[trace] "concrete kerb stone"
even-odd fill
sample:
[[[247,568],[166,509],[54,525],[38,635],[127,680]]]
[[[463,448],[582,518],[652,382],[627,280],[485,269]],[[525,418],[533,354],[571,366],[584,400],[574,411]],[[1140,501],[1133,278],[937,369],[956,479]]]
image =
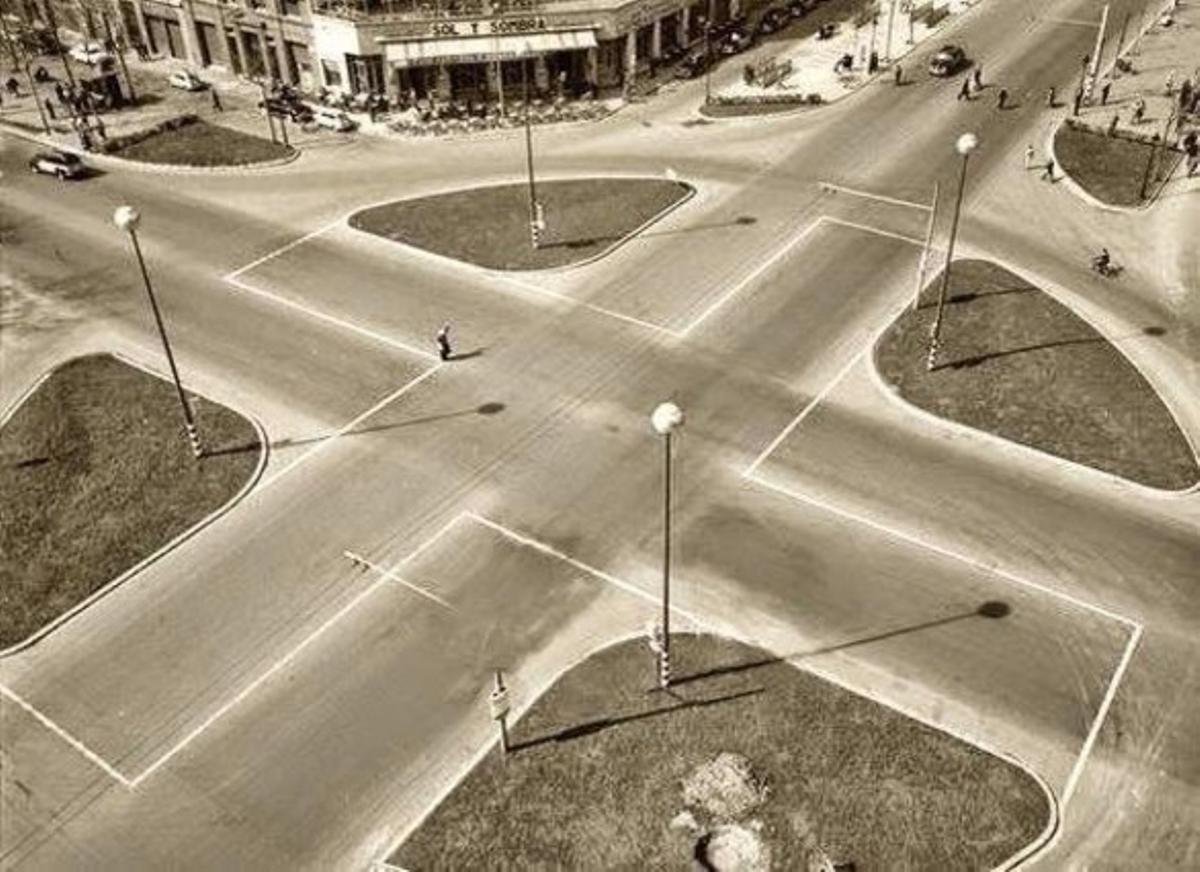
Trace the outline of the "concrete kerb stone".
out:
[[[158,561],[241,503],[260,480],[265,469],[270,451],[270,443],[264,426],[256,416],[189,388],[189,392],[201,397],[214,404],[226,406],[252,423],[260,441],[259,458],[255,468],[241,489],[222,505],[69,609],[56,617],[24,639],[0,650],[0,660],[29,648]],[[37,389],[59,369],[80,356],[74,356],[56,363],[31,384],[29,388],[0,416],[0,427],[4,426],[12,416]],[[118,351],[107,351],[111,356],[156,378],[167,381],[164,374]]]
[[[0,121],[0,132],[46,147],[75,154],[98,166],[153,174],[198,176],[211,175],[233,175],[250,174],[289,165],[299,159],[304,150],[294,147],[289,156],[248,164],[206,167],[201,166],[154,163],[132,160],[94,151],[88,151],[76,146],[56,141],[42,134],[38,134]]]
[[[583,174],[575,173],[568,175],[544,175],[540,177],[542,182],[583,181],[601,179],[649,181],[673,181],[686,189],[685,195],[667,206],[602,251],[583,260],[561,266],[530,270],[503,270],[486,267],[376,234],[353,226],[350,222],[355,215],[368,210],[396,203],[408,202],[467,191],[525,184],[525,176],[516,176],[483,184],[446,186],[408,196],[363,204],[344,216],[339,223],[352,231],[405,248],[431,258],[475,271],[487,276],[518,280],[569,271],[590,265],[606,257],[692,199],[698,192],[697,185],[682,179],[672,180],[660,175],[601,172]]]
[[[943,725],[932,723],[909,712],[860,691],[808,664],[799,664],[782,657],[783,662],[849,693],[866,698],[874,704],[898,713],[1010,764],[1029,775],[1047,797],[1048,822],[1038,837],[995,868],[993,872],[1010,872],[1032,861],[1050,848],[1061,832],[1061,807],[1057,796],[1043,777],[1016,755],[993,748],[977,739],[967,737]],[[386,862],[430,817],[433,813],[499,743],[499,737],[487,741],[472,754],[467,763],[428,803],[424,812],[405,828],[374,864],[379,869],[404,869]],[[564,665],[536,688],[524,702],[513,710],[510,723],[515,724],[568,673],[595,655],[618,645],[644,638],[645,634],[641,630],[621,634],[590,649],[582,655]],[[710,635],[733,640],[745,645],[762,648],[761,644],[728,627],[717,627],[696,616],[681,612],[676,614],[692,625],[691,633]],[[778,657],[778,652],[767,650]]]
[[[869,346],[869,375],[881,394],[900,408],[935,427],[990,442],[1004,449],[1033,456],[1040,461],[1047,461],[1073,471],[1080,471],[1097,476],[1116,486],[1129,489],[1154,499],[1176,500],[1190,497],[1200,491],[1200,481],[1184,489],[1174,490],[1155,488],[1095,467],[1049,453],[1045,451],[963,423],[939,416],[908,401],[883,378],[876,360],[879,343],[895,317],[873,337]],[[1012,265],[983,252],[964,247],[964,252],[971,256],[989,260],[1020,276],[1072,311],[1078,317],[1098,332],[1145,378],[1145,374],[1133,359],[1123,353],[1107,332],[1082,314],[1061,288],[1040,278],[1036,280]],[[1155,391],[1187,442],[1194,459],[1200,464],[1200,458],[1195,441],[1183,426],[1169,403],[1159,392]],[[894,315],[899,318],[905,310],[901,309]]]

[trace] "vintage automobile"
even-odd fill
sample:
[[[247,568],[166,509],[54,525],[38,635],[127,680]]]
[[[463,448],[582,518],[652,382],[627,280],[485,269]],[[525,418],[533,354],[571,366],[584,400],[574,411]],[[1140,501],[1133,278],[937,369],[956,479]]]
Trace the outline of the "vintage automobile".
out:
[[[74,180],[84,177],[87,173],[87,167],[80,157],[74,153],[58,150],[48,150],[37,153],[29,160],[30,170],[36,174],[54,175],[61,180],[69,179]]]
[[[964,49],[960,46],[951,44],[946,44],[931,57],[929,64],[929,73],[934,76],[945,77],[952,75],[967,64],[967,59]]]

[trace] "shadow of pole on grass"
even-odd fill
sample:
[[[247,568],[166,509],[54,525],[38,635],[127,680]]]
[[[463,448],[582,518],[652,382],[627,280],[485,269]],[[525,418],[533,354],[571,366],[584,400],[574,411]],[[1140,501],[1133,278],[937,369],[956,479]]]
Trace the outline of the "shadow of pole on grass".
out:
[[[397,422],[357,428],[340,434],[334,433],[300,439],[286,438],[272,442],[269,446],[274,449],[298,447],[317,443],[340,436],[362,435],[473,415],[491,416],[504,411],[506,407],[505,403],[489,402],[473,408],[410,419]],[[205,457],[211,457],[259,450],[258,441],[219,448],[205,452]],[[477,356],[480,352],[472,352],[465,356]]]
[[[1068,339],[1034,344],[1001,351],[988,352],[956,360],[947,361],[934,367],[934,369],[962,369],[980,365],[988,361],[1024,353],[1053,348],[1075,345],[1100,343],[1107,341],[1100,337],[1083,337],[1085,338]]]
[[[672,686],[676,687],[687,683],[727,674],[733,674],[765,666],[802,659],[845,650],[906,635],[973,618],[1001,619],[1011,614],[1012,608],[1004,601],[986,601],[973,610],[875,634],[787,656],[772,656],[715,668],[682,676],[672,680]]]
[[[553,742],[565,742],[595,734],[616,726],[688,709],[702,708],[757,695],[763,692],[764,688],[756,688],[709,698],[688,700],[684,699],[677,704],[621,716],[599,718],[532,739],[510,745],[510,753],[535,747]]]

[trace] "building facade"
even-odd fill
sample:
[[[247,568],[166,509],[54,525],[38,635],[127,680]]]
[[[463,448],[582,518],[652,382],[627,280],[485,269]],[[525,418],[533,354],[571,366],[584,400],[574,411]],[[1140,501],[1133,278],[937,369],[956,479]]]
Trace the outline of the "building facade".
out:
[[[132,39],[138,39],[153,55],[180,58],[197,67],[217,66],[250,77],[268,76],[311,91],[322,87],[337,91],[451,99],[504,99],[505,93],[519,96],[527,85],[534,93],[577,93],[627,87],[673,48],[686,48],[701,39],[707,14],[718,23],[738,13],[740,0],[428,0],[84,0],[58,0],[60,23],[103,38],[93,3],[106,3]]]

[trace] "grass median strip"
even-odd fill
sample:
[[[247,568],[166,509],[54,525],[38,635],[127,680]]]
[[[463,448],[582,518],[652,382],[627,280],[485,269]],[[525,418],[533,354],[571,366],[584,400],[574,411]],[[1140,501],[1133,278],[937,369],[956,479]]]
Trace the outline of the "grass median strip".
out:
[[[626,641],[597,653],[567,673],[515,724],[507,760],[495,749],[444,800],[388,861],[412,870],[510,868],[695,868],[807,868],[810,861],[854,862],[858,868],[960,869],[993,867],[1035,840],[1044,829],[1050,812],[1044,792],[1027,773],[970,745],[820,679],[758,649],[714,636],[672,636],[676,683],[670,694],[653,691],[653,659],[643,640]]]
[[[242,166],[281,159],[292,154],[294,149],[271,140],[200,120],[196,120],[173,129],[164,129],[112,152],[114,156],[135,161],[158,164],[204,167]]]
[[[546,225],[539,248],[532,247],[530,230],[529,187],[525,184],[490,186],[389,203],[360,211],[349,218],[352,227],[408,245],[487,268],[502,270],[533,270],[565,266],[601,255],[659,214],[689,196],[691,187],[676,181],[642,178],[598,178],[548,181],[536,184],[536,197],[543,208]]]
[[[1193,451],[1167,406],[1133,364],[1095,329],[1044,292],[997,265],[985,261],[967,260],[954,262],[940,337],[942,346],[935,371],[926,370],[928,339],[936,308],[938,277],[923,290],[921,309],[905,311],[882,336],[874,350],[874,362],[881,375],[907,401],[933,414],[1157,489],[1180,490],[1193,486],[1200,477]],[[1165,328],[1146,324],[1139,338],[1148,339]]]
[[[1055,133],[1054,149],[1061,168],[1086,191],[1100,201],[1109,205],[1135,207],[1147,202],[1159,184],[1159,177],[1173,169],[1179,158],[1175,151],[1132,138],[1128,135],[1108,136],[1103,131],[1080,124],[1063,123]]]
[[[219,508],[239,492],[256,469],[262,447],[255,427],[238,413],[198,397],[191,398],[208,456],[196,462],[185,438],[177,396],[171,384],[105,354],[74,359],[56,370],[16,409],[0,431],[0,490],[4,495],[0,543],[0,649],[23,640]]]

